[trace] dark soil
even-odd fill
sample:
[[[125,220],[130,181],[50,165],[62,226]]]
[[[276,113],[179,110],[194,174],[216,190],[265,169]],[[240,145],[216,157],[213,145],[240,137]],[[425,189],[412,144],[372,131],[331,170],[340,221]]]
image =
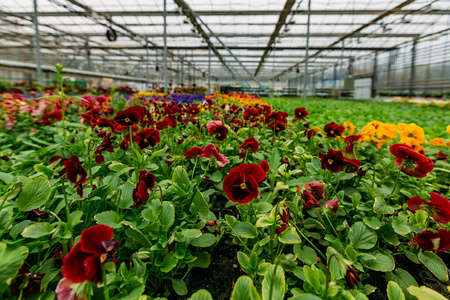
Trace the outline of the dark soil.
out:
[[[447,288],[450,282],[443,283],[427,269],[424,265],[415,263],[404,256],[396,256],[395,258],[396,268],[400,268],[410,273],[416,280],[419,286],[426,286],[436,291],[450,300],[450,293]],[[378,287],[376,291],[367,297],[371,300],[388,300],[386,293],[387,283],[385,276],[385,273],[373,271],[368,272],[369,277],[364,280],[364,284],[369,284]],[[439,255],[448,267],[450,264],[450,255],[445,253],[439,253]]]
[[[207,289],[211,294],[213,299],[220,300],[230,299],[232,289],[238,277],[244,274],[239,268],[239,264],[236,257],[239,247],[232,243],[231,239],[223,238],[210,254],[211,254],[211,262],[209,268],[206,269],[196,268],[191,271],[185,279],[189,293],[189,297],[193,293],[201,289]]]

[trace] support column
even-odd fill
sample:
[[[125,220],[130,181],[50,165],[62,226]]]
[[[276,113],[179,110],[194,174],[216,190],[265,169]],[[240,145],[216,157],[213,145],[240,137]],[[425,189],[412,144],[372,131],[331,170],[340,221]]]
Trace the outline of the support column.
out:
[[[414,40],[412,47],[411,64],[411,70],[409,86],[409,98],[412,98],[413,96],[414,89],[415,75],[416,56],[416,50],[417,40]]]
[[[325,74],[325,70],[322,70],[322,75],[321,88],[323,89],[324,88]]]
[[[373,99],[376,95],[377,81],[377,63],[378,53],[376,52],[374,56],[373,77],[372,75],[372,97]]]
[[[345,40],[342,40],[342,47],[340,63],[339,80],[340,78],[339,83],[338,98],[341,98],[342,90],[344,83],[342,79],[343,79],[343,59],[345,44]]]
[[[336,83],[337,77],[337,64],[334,65],[333,76],[333,91],[332,91],[334,94],[334,91],[336,88],[337,81]]]
[[[145,90],[147,91],[149,90],[150,80],[149,63],[149,52],[148,43],[146,43],[146,85],[147,85]]]
[[[164,55],[163,53],[164,59],[164,71],[163,69],[164,77],[164,94],[167,94],[167,49],[167,10],[166,5],[167,0],[164,0],[163,6],[164,6],[163,18],[164,20],[164,29],[163,33],[164,45]]]
[[[33,0],[34,5],[34,9],[33,20],[35,29],[35,33],[36,53],[36,63],[37,67],[36,71],[37,81],[40,85],[42,84],[42,80],[41,76],[42,72],[41,61],[40,38],[40,36],[38,22],[38,21],[37,0]]]
[[[87,70],[89,71],[93,70],[91,68],[91,62],[90,53],[89,42],[87,41],[85,45],[86,49],[86,53],[87,65]]]
[[[391,50],[389,53],[389,60],[387,74],[387,78],[386,89],[390,90],[390,89],[391,83],[390,85],[391,77],[391,73],[393,61],[393,53]]]
[[[303,96],[303,101],[305,101],[307,100],[308,82],[308,72],[309,52],[309,46],[310,30],[310,26],[311,6],[311,0],[309,0],[308,3],[308,8],[307,27],[306,47],[305,68],[305,72]]]
[[[209,47],[208,56],[208,93],[211,94],[211,47]]]

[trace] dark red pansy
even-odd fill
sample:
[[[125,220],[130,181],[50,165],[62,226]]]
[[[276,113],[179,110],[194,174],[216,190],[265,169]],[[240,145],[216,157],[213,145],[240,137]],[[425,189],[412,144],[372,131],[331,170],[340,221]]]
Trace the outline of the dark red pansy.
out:
[[[61,120],[63,116],[61,111],[58,110],[53,112],[44,114],[42,117],[42,123],[47,126],[52,125]]]
[[[407,145],[398,143],[391,145],[390,150],[391,154],[396,157],[395,166],[402,166],[401,171],[406,174],[417,178],[421,178],[425,177],[428,173],[432,171],[434,167],[434,165],[431,159],[426,157],[423,155],[418,153],[411,147]]]
[[[94,126],[103,127],[107,127],[113,130],[114,126],[113,121],[109,119],[104,117],[102,117],[98,119],[96,123],[93,124],[93,128]]]
[[[294,111],[295,118],[302,120],[303,119],[309,115],[309,114],[305,107],[298,107],[300,108],[296,108]]]
[[[8,156],[4,155],[2,156],[0,156],[0,160],[1,159],[5,161],[9,161],[10,159]]]
[[[166,116],[162,121],[158,122],[156,127],[159,131],[160,130],[164,129],[168,127],[172,127],[173,128],[177,126],[177,122],[175,118],[172,116]]]
[[[279,213],[280,219],[279,217],[278,222],[281,222],[281,224],[278,224],[275,230],[275,233],[278,235],[285,231],[290,220],[294,220],[293,219],[290,215],[290,211],[288,207],[284,205],[281,213]]]
[[[220,141],[222,141],[226,139],[228,133],[228,129],[223,125],[217,125],[219,126],[212,127],[208,129],[210,135],[214,134],[216,139]]]
[[[286,130],[286,126],[282,121],[278,121],[277,119],[277,121],[269,123],[269,127],[276,133],[278,133],[282,131]]]
[[[415,211],[422,209],[428,211],[435,221],[444,225],[450,222],[450,200],[434,192],[430,192],[430,202],[426,201],[426,200],[419,197],[420,196],[415,196],[409,199],[407,203],[410,210]]]
[[[104,160],[103,154],[102,156],[103,151],[109,151],[111,154],[114,150],[114,146],[112,144],[111,140],[114,140],[118,138],[115,136],[111,138],[111,133],[108,133],[108,134],[104,136],[104,138],[102,142],[96,149],[94,152],[95,156],[96,163],[99,164],[103,162]]]
[[[361,162],[357,159],[352,159],[344,157],[343,159],[344,167],[343,165],[343,170],[347,173],[351,173],[356,172],[361,165]]]
[[[234,131],[236,132],[238,130],[243,126],[243,122],[241,120],[237,119],[236,119],[233,117],[230,121],[229,126],[230,124],[230,126],[233,130]]]
[[[306,130],[306,135],[308,140],[309,140],[313,137],[317,135],[316,129],[309,129],[311,130]]]
[[[134,136],[133,140],[135,139],[137,142],[139,146],[140,150],[142,150],[149,147],[149,146],[154,147],[161,141],[160,136],[160,131],[154,128],[146,128],[141,130]]]
[[[320,207],[320,202],[318,201],[310,190],[309,188],[304,188],[306,189],[302,192],[301,196],[304,201],[305,207],[310,208],[308,209],[315,207]]]
[[[74,183],[78,193],[82,198],[82,184],[89,180],[87,178],[87,173],[85,169],[82,167],[78,157],[74,155],[68,160],[64,161],[65,168],[68,180],[73,183]]]
[[[311,191],[317,199],[324,199],[324,186],[322,183],[315,181],[313,181],[305,185],[305,188]]]
[[[187,109],[187,114],[189,114],[191,116],[197,116],[200,112],[200,110],[197,105],[190,105]]]
[[[150,193],[153,189],[155,185],[156,178],[155,178],[154,174],[151,173],[144,170],[142,170],[139,174],[139,181],[135,189],[133,189],[132,195],[135,205],[133,206],[138,207],[144,205],[147,201],[149,199]]]
[[[338,124],[334,122],[331,123],[327,124],[326,124],[324,128],[324,132],[325,132],[327,138],[333,138],[337,137],[342,136],[345,130],[345,127]]]
[[[235,202],[242,204],[248,203],[257,198],[259,194],[258,188],[259,188],[258,182],[261,182],[265,177],[265,172],[259,165],[255,164],[242,164],[229,171],[229,172],[225,178],[223,184],[223,188],[227,196],[230,201]]]
[[[114,119],[114,122],[122,126],[130,126],[136,124],[142,119],[144,118],[145,114],[145,108],[141,106],[136,105],[128,108],[126,110],[118,112]]]
[[[341,150],[336,151],[332,149],[328,149],[328,152],[325,154],[319,153],[319,157],[321,160],[322,169],[327,169],[334,173],[341,171],[344,165],[344,157]]]
[[[430,230],[426,230],[420,233],[412,239],[413,243],[417,244],[422,249],[426,251],[434,251],[441,252],[445,251],[450,250],[450,232],[443,228],[439,228],[437,232],[435,232]]]
[[[24,215],[27,215],[26,219],[28,220],[35,221],[39,221],[40,219],[44,219],[49,217],[50,216],[48,212],[41,211],[37,209],[34,209],[30,211],[23,212]]]
[[[245,157],[251,152],[256,152],[259,148],[259,144],[257,140],[253,137],[252,137],[244,140],[243,144],[237,148],[241,151],[239,158],[241,159]]]
[[[203,148],[199,147],[192,147],[184,153],[184,155],[186,158],[190,158],[196,156],[198,156],[204,153]]]
[[[330,200],[324,201],[325,206],[327,207],[331,207],[332,209],[332,211],[337,211],[337,210],[339,206],[339,200],[337,199],[335,200]]]
[[[345,149],[345,153],[350,155],[354,155],[354,148],[355,144],[354,143],[362,138],[362,136],[360,135],[351,135],[346,137],[345,136],[344,140],[347,141],[347,145]]]
[[[85,281],[94,282],[102,282],[102,264],[106,262],[112,262],[116,263],[115,254],[120,243],[116,240],[111,240],[113,237],[113,229],[106,225],[100,224],[86,229],[82,232],[80,240],[70,251],[64,258],[62,272],[64,277],[75,283],[80,283]]]
[[[349,287],[352,289],[353,289],[355,285],[356,285],[361,281],[359,276],[356,270],[350,266],[348,266],[347,269],[346,273],[345,278]]]
[[[261,161],[259,165],[260,165],[260,166],[264,171],[266,174],[269,170],[269,165],[267,161],[266,160],[262,160],[264,161]]]
[[[243,116],[244,120],[249,121],[256,121],[260,114],[260,113],[257,109],[253,108],[246,108],[244,111]]]

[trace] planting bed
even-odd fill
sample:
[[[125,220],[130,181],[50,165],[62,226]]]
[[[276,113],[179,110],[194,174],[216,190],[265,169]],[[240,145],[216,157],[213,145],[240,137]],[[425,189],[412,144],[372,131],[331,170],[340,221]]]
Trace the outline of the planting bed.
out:
[[[446,299],[450,297],[448,271],[450,240],[449,162],[450,112],[446,106],[417,106],[407,103],[354,102],[329,100],[263,99],[246,95],[179,95],[157,96],[87,95],[67,96],[59,92],[36,98],[30,95],[4,94],[0,96],[0,281],[0,299],[230,299]]]

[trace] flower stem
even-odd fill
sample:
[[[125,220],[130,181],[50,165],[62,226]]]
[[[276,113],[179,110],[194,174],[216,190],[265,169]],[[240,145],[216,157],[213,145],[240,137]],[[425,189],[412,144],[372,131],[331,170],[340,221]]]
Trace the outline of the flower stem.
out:
[[[300,230],[295,223],[291,222],[289,223],[294,226],[299,234],[315,249],[324,260],[326,260],[327,259],[325,255],[315,246],[315,244],[310,241]]]
[[[66,210],[66,216],[67,220],[68,228],[71,233],[70,243],[70,247],[72,248],[74,244],[73,234],[72,227],[72,222],[71,218],[70,209],[67,197],[64,180],[64,175],[61,179],[62,186],[64,198]]]
[[[393,189],[390,194],[390,195],[394,193],[396,189],[399,179],[401,170],[403,166],[403,161],[402,164],[399,166],[396,179]]]
[[[106,277],[106,270],[103,266],[103,286],[104,296],[105,300],[109,300],[109,293]]]

